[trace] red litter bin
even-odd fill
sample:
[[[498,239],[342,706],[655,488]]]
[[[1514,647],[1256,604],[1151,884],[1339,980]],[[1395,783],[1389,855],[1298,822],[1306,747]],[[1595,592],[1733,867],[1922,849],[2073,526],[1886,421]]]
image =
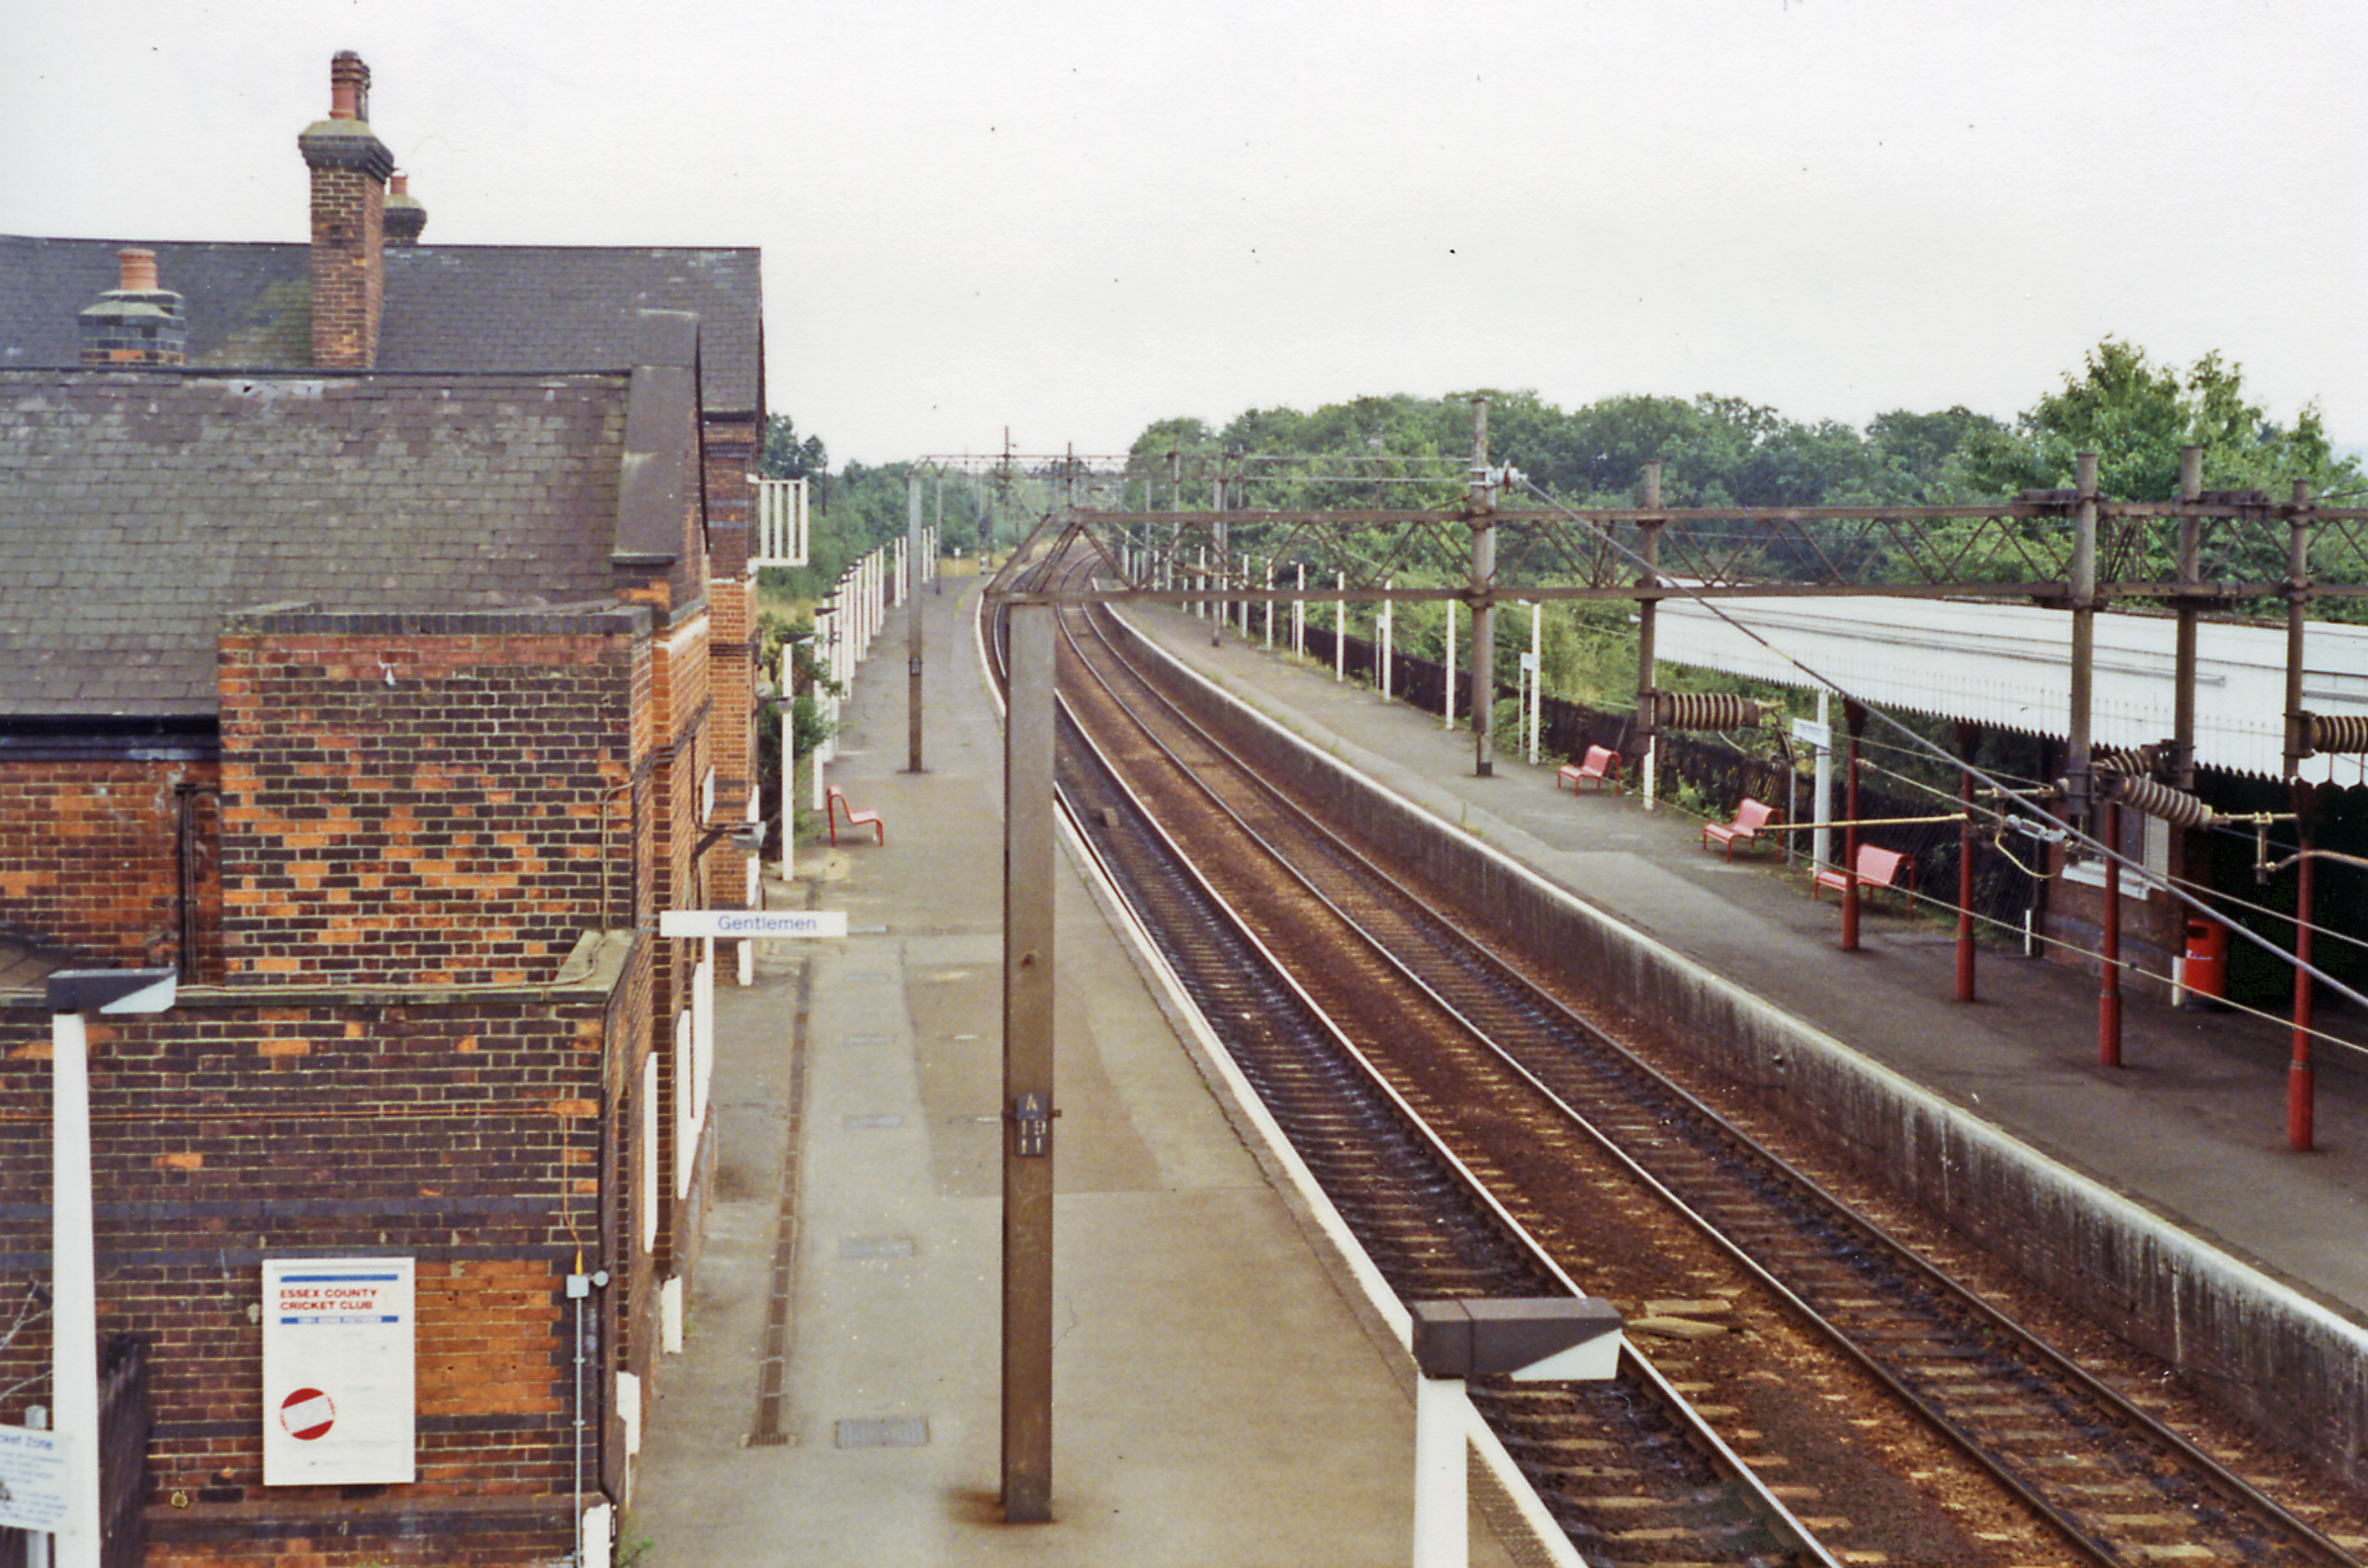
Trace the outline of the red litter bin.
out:
[[[2198,918],[2187,921],[2183,973],[2186,1007],[2209,1008],[2226,999],[2227,992],[2229,933],[2227,926],[2218,921]]]

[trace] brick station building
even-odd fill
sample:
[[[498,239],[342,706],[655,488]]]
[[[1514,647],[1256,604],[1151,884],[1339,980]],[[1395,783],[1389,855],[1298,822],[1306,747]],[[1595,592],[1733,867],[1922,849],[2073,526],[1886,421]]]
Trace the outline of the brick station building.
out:
[[[369,122],[369,70],[350,53],[332,63],[332,113],[299,137],[313,178],[308,245],[0,238],[0,1425],[46,1401],[51,1030],[40,978],[52,968],[176,967],[178,1004],[158,1015],[90,1024],[99,1328],[143,1342],[152,1427],[139,1505],[148,1562],[564,1562],[584,1509],[628,1502],[639,1409],[699,1237],[713,954],[656,934],[659,911],[745,905],[754,862],[730,839],[753,793],[748,468],[763,417],[758,261],[754,251],[434,246]],[[416,1271],[411,1481],[265,1486],[263,1262],[394,1257]]]

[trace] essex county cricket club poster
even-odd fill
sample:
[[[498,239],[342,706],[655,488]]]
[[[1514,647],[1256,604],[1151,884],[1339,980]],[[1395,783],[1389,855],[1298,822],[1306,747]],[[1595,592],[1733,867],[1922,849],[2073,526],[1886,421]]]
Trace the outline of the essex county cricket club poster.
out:
[[[408,1483],[414,1480],[414,1269],[411,1258],[389,1259],[287,1259],[262,1262],[263,1482],[267,1485]]]

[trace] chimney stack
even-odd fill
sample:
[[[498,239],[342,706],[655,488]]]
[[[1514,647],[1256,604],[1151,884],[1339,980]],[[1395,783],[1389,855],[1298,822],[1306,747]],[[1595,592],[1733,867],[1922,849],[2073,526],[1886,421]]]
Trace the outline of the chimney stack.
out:
[[[310,252],[312,363],[317,368],[370,369],[375,364],[384,291],[385,184],[393,169],[392,155],[368,125],[369,69],[357,53],[342,50],[331,62],[331,113],[300,133],[299,146],[311,172]]]
[[[187,328],[183,295],[159,289],[155,252],[129,247],[119,252],[120,286],[78,313],[80,363],[87,367],[126,366],[178,366],[186,363]]]
[[[385,201],[383,224],[386,243],[408,245],[415,244],[427,221],[428,212],[419,201],[408,194],[407,174],[397,171],[392,175],[390,189]]]

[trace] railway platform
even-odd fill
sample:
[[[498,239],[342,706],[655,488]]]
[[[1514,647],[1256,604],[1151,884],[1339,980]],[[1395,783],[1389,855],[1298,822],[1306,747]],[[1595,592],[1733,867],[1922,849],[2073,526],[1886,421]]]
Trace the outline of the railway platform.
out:
[[[1557,790],[1552,762],[1533,767],[1500,751],[1489,778],[1476,776],[1469,731],[1446,731],[1438,718],[1229,634],[1212,647],[1208,623],[1172,609],[1133,606],[1127,617],[1166,652],[1304,740],[1692,960],[2358,1324],[2368,1318],[2368,1055],[2323,1043],[2317,1048],[2317,1149],[2295,1154],[2285,1144],[2285,1098],[2290,1030],[2284,1023],[2229,1011],[2189,1011],[2131,996],[2124,1003],[2123,1067],[2097,1065],[2095,976],[1996,948],[1981,951],[1974,1003],[1955,1002],[1953,929],[1900,915],[1892,899],[1867,901],[1858,953],[1841,951],[1837,903],[1812,899],[1806,869],[1778,870],[1766,855],[1728,859],[1701,847],[1700,823],[1665,806],[1647,813],[1633,795]],[[2368,1021],[2322,1004],[2320,1026],[2335,1035],[2368,1041]]]
[[[769,907],[845,910],[844,941],[764,944],[751,988],[720,987],[713,1107],[717,1189],[688,1302],[684,1346],[659,1368],[620,1543],[645,1568],[717,1564],[1398,1564],[1411,1541],[1412,1373],[1394,1344],[1344,1284],[1291,1194],[1230,1115],[1074,869],[1064,864],[1059,899],[1053,1524],[1008,1526],[1000,1508],[1000,1195],[1001,735],[970,643],[971,580],[954,578],[926,601],[923,772],[908,772],[904,627],[898,623],[857,673],[830,779],[888,828],[799,853],[791,881],[767,876]],[[1475,1513],[1473,1564],[1514,1560]]]

